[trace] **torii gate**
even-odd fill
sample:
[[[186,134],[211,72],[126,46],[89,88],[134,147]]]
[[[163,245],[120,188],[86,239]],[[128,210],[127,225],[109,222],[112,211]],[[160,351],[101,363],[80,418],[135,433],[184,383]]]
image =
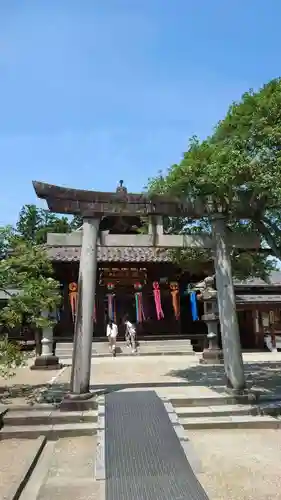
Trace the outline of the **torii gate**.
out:
[[[38,197],[46,200],[50,211],[58,213],[81,215],[83,219],[82,231],[77,231],[70,234],[48,234],[48,245],[81,245],[81,251],[78,286],[78,301],[75,325],[73,357],[71,381],[71,394],[73,398],[86,399],[92,396],[89,389],[90,379],[94,300],[96,284],[97,260],[97,245],[109,246],[142,247],[152,246],[160,248],[212,248],[214,252],[219,314],[226,376],[230,389],[241,393],[245,388],[245,380],[233,284],[229,246],[244,249],[258,249],[260,245],[259,237],[254,233],[246,235],[237,235],[227,230],[225,212],[216,210],[199,199],[191,201],[184,201],[160,195],[148,195],[128,193],[121,183],[116,192],[98,192],[66,188],[34,181],[33,186]],[[105,232],[99,236],[99,227],[101,219],[107,216],[148,216],[150,222],[148,234],[130,235],[110,235]],[[204,216],[208,217],[212,226],[212,237],[208,234],[190,235],[166,235],[163,231],[163,216],[184,217],[191,219],[198,219]],[[238,219],[246,219],[250,216],[238,206],[234,216]]]

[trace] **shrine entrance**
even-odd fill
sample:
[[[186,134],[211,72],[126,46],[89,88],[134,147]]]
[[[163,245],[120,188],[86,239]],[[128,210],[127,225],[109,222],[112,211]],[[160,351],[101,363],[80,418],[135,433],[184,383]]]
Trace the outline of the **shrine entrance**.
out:
[[[78,243],[81,247],[81,254],[77,287],[79,291],[75,325],[74,350],[71,379],[71,394],[88,397],[90,389],[91,348],[93,331],[97,276],[98,246],[119,248],[125,246],[128,250],[133,247],[160,249],[207,248],[213,250],[216,279],[217,296],[227,387],[240,392],[245,390],[245,381],[231,266],[230,247],[260,249],[260,239],[258,234],[244,234],[238,235],[228,230],[227,223],[229,215],[227,200],[218,201],[209,196],[202,199],[193,197],[173,198],[160,194],[152,194],[128,193],[121,180],[115,192],[100,192],[72,189],[34,181],[33,185],[38,197],[46,200],[51,211],[65,214],[80,215],[83,219],[83,230],[81,234],[59,235],[54,236],[57,247],[62,240],[70,246]],[[208,217],[213,232],[193,235],[177,234],[164,234],[164,217],[186,217],[189,221]],[[115,218],[124,227],[124,217],[145,217],[148,221],[146,233],[143,228],[136,235],[122,227],[119,234],[110,234],[110,228],[100,227],[103,219],[110,216]],[[251,218],[249,207],[245,207],[237,197],[235,208],[231,212],[231,217],[238,220]],[[179,287],[177,283],[170,284],[174,311],[178,323],[179,318],[178,301]],[[136,224],[133,233],[138,229]]]
[[[125,331],[123,321],[125,316],[128,316],[129,320],[136,325],[138,337],[158,338],[164,336],[176,337],[181,335],[181,324],[180,319],[176,319],[173,308],[169,280],[165,283],[161,283],[161,301],[163,312],[163,317],[160,321],[157,317],[155,303],[155,299],[153,291],[153,283],[155,280],[155,267],[148,268],[134,265],[123,266],[118,267],[115,265],[108,265],[98,268],[98,278],[96,296],[96,322],[94,326],[94,338],[100,338],[106,335],[106,327],[108,319],[111,318],[117,323],[119,331],[119,337],[124,339]]]

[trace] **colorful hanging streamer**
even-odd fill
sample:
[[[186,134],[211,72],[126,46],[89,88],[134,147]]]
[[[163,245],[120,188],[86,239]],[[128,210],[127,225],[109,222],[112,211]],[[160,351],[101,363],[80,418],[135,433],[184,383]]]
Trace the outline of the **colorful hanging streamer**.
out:
[[[193,321],[197,321],[199,319],[198,315],[197,300],[197,295],[194,291],[190,293],[190,294],[191,312]]]
[[[170,284],[170,288],[172,297],[172,301],[174,312],[174,313],[176,320],[178,320],[180,316],[180,312],[179,293],[179,288],[178,283],[174,282]]]
[[[144,322],[146,318],[145,317],[143,305],[142,294],[142,292],[137,292],[135,293],[136,311],[136,319],[138,323]]]
[[[116,315],[115,298],[115,294],[107,294],[108,302],[108,318],[115,322],[116,324]]]
[[[75,321],[75,318],[77,309],[77,305],[78,289],[77,283],[73,282],[69,284],[69,297],[72,315],[73,321]]]
[[[136,314],[136,319],[137,323],[141,323],[141,322],[145,321],[146,318],[145,317],[143,303],[143,299],[141,289],[142,291],[142,285],[140,282],[136,282],[134,285],[134,289],[136,290],[135,294]]]
[[[116,288],[115,287],[114,283],[109,282],[108,284],[107,282],[107,290],[112,293],[107,294],[108,304],[108,318],[116,323],[116,314],[115,299],[115,295],[112,291]]]
[[[153,282],[153,291],[155,304],[156,310],[157,319],[159,320],[164,318],[164,315],[162,307],[161,300],[160,287],[158,282]]]

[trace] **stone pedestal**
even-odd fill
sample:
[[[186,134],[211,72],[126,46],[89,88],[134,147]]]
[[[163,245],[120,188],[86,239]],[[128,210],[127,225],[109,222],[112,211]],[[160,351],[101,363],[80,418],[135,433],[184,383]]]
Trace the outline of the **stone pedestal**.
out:
[[[218,347],[218,319],[215,313],[212,313],[203,315],[201,319],[207,324],[208,332],[207,336],[208,342],[208,348],[203,349],[202,358],[200,359],[200,363],[205,364],[223,364],[223,354],[222,350]],[[212,309],[214,309],[215,305],[214,303],[210,305],[212,305]]]
[[[78,289],[78,299],[75,324],[71,379],[69,399],[86,400],[92,397],[89,387],[90,381],[92,342],[94,322],[94,307],[96,284],[97,256],[97,243],[100,218],[85,218],[83,224],[83,233],[79,272]]]
[[[59,362],[58,357],[54,355],[53,350],[53,329],[54,328],[50,327],[43,328],[42,339],[41,344],[42,342],[42,351],[40,356],[36,357],[34,364],[29,368],[32,370],[52,370],[61,369],[62,365]],[[48,317],[48,312],[42,312],[42,316]]]
[[[212,229],[215,248],[215,264],[216,280],[217,298],[219,314],[222,344],[224,356],[224,365],[228,388],[237,392],[243,392],[245,389],[245,380],[240,338],[236,309],[236,304],[232,276],[231,263],[229,250],[226,243],[226,223],[223,215],[218,214],[212,218]]]

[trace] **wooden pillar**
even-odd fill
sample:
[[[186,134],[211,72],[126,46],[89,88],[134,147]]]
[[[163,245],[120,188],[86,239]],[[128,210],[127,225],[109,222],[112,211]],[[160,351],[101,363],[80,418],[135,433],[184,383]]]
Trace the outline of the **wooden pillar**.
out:
[[[215,266],[217,295],[221,332],[224,360],[224,364],[227,381],[227,386],[231,389],[240,392],[245,389],[245,379],[238,323],[236,309],[236,303],[232,277],[231,262],[229,250],[226,243],[226,223],[224,215],[216,214],[212,219],[213,238],[215,246]]]

